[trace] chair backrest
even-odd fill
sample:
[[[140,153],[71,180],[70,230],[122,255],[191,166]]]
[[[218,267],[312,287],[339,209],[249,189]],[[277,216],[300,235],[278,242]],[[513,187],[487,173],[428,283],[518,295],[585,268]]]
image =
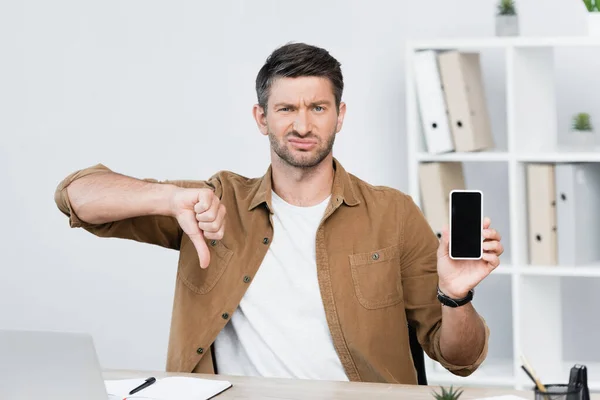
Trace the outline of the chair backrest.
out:
[[[418,383],[420,385],[427,385],[426,369],[425,366],[424,352],[417,338],[416,331],[409,323],[408,327],[410,347],[414,365],[417,373]]]

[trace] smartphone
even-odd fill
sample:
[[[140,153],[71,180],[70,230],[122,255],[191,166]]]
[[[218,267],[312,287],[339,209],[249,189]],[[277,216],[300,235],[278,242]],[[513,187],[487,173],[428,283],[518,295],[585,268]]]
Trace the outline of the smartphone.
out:
[[[483,193],[478,190],[453,190],[450,192],[449,209],[450,218],[449,225],[449,254],[451,259],[466,260],[474,260],[481,259],[483,252]]]

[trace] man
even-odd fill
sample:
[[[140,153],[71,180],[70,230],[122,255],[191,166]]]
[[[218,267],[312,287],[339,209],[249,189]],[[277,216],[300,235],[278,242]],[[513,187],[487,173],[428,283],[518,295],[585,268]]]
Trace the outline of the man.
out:
[[[205,181],[171,181],[141,180],[116,173],[101,164],[70,174],[57,188],[55,200],[73,227],[81,227],[98,236],[125,238],[180,250],[167,364],[167,371],[194,372],[380,382],[417,383],[410,351],[407,324],[412,324],[426,353],[458,376],[471,374],[487,355],[488,329],[469,301],[470,291],[498,265],[502,247],[499,234],[489,227],[491,222],[486,218],[483,260],[458,262],[449,258],[447,231],[439,242],[411,197],[391,188],[372,186],[345,171],[332,152],[335,136],[342,128],[346,107],[341,100],[344,85],[339,63],[325,50],[301,43],[284,45],[273,52],[259,72],[256,81],[258,103],[252,109],[260,132],[270,139],[271,164],[262,178],[249,178],[224,170]],[[442,295],[464,302],[460,307],[443,307],[438,299],[438,285]]]

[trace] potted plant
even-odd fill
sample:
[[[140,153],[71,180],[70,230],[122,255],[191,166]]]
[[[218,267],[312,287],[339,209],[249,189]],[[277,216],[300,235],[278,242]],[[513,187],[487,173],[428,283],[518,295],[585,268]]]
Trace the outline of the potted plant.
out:
[[[587,10],[587,16],[588,34],[592,36],[600,36],[600,0],[582,0]]]
[[[519,28],[518,17],[515,6],[514,0],[500,0],[497,7],[496,24],[496,36],[519,36]]]
[[[433,395],[436,400],[458,400],[462,394],[462,390],[454,390],[452,386],[451,386],[449,390],[445,390],[447,389],[443,387],[441,387],[441,393],[435,392],[434,391]]]
[[[595,139],[594,130],[591,122],[591,118],[589,114],[584,112],[580,112],[582,113],[575,114],[572,118],[571,130],[570,135],[570,143],[580,146],[591,146],[595,145]]]

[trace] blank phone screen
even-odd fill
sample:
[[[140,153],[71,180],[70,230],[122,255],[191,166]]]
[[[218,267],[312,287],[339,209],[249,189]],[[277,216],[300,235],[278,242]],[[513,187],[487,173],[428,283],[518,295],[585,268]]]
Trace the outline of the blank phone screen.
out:
[[[451,257],[460,258],[479,258],[481,255],[481,245],[482,223],[481,219],[482,211],[482,202],[481,193],[475,192],[455,192],[451,194],[451,228],[450,237],[451,243],[450,247],[451,253]]]

